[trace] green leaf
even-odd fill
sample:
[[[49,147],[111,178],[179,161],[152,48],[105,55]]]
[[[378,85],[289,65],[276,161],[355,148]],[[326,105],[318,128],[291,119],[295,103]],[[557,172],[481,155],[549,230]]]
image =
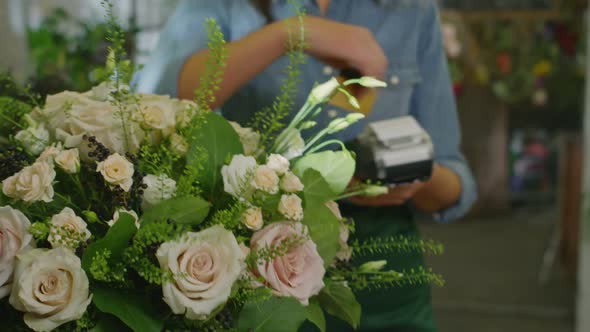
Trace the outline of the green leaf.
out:
[[[336,217],[326,205],[322,204],[314,204],[312,205],[307,205],[304,211],[304,218],[301,222],[309,227],[310,234],[312,239],[317,246],[318,252],[324,261],[324,266],[330,266],[340,247],[339,238],[340,223]]]
[[[100,311],[114,315],[135,331],[148,332],[160,332],[164,324],[164,320],[159,318],[162,314],[153,309],[156,307],[152,303],[139,293],[135,293],[127,290],[97,287],[93,291],[93,302]]]
[[[329,185],[332,191],[336,194],[340,194],[346,189],[354,174],[356,163],[355,165],[355,160],[349,151],[343,150],[345,151],[324,151],[307,155],[297,160],[292,171],[299,177],[303,177],[308,169],[313,169],[321,173],[321,174]]]
[[[82,257],[82,267],[90,276],[90,272],[89,270],[96,253],[108,249],[111,255],[109,260],[112,262],[117,262],[121,257],[124,251],[129,245],[131,239],[137,231],[134,217],[126,213],[121,213],[117,222],[111,227],[103,238],[89,245],[85,250]]]
[[[141,223],[149,223],[159,221],[164,221],[170,219],[180,224],[197,225],[204,221],[207,216],[208,216],[211,204],[199,197],[185,196],[187,197],[179,197],[166,200],[151,208],[145,211],[141,219]]]
[[[321,332],[325,332],[326,328],[326,323],[324,314],[322,309],[316,297],[310,301],[308,306],[306,307],[307,319],[315,325],[316,325]]]
[[[205,192],[209,194],[207,199],[212,200],[216,198],[222,191],[223,184],[221,174],[221,167],[234,155],[239,154],[243,154],[243,148],[238,135],[231,125],[223,117],[212,112],[205,114],[205,124],[193,132],[188,142],[190,146],[187,156],[187,165],[202,169],[201,175],[198,180]],[[204,150],[207,154],[207,158],[201,158]]]
[[[318,296],[319,302],[324,310],[329,314],[345,321],[355,329],[359,328],[361,315],[361,306],[358,302],[352,290],[341,282],[329,282],[322,290]]]
[[[243,308],[239,315],[238,328],[238,332],[247,332],[251,331],[262,332],[293,332],[297,331],[305,320],[307,315],[306,310],[298,301],[293,298],[283,297],[272,297],[265,301],[253,303],[247,303]]]
[[[328,201],[336,197],[336,196],[322,175],[317,171],[313,169],[309,169],[305,171],[305,172],[301,180],[304,185],[304,194],[306,205],[315,204],[323,204]]]
[[[124,323],[115,317],[111,315],[102,313],[97,319],[97,323],[95,327],[90,332],[111,332],[115,331],[120,332],[126,332],[131,331]]]

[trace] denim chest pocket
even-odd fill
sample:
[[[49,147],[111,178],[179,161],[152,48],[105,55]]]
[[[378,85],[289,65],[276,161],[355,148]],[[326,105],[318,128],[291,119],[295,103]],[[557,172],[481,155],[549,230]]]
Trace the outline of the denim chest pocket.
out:
[[[388,86],[377,91],[377,97],[372,109],[368,117],[369,122],[376,121],[403,116],[408,115],[410,111],[412,96],[417,85],[423,80],[416,62],[407,62],[405,63],[395,63],[390,65],[386,78],[386,82]]]

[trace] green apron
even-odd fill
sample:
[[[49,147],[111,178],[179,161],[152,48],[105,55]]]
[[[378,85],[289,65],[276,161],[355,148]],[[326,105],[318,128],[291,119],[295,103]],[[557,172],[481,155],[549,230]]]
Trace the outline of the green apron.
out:
[[[430,285],[420,285],[416,286],[405,286],[382,290],[360,292],[356,294],[358,299],[362,306],[362,319],[359,331],[368,332],[436,332],[436,328],[432,310]],[[404,236],[419,237],[419,233],[413,218],[412,212],[406,207],[393,207],[379,208],[359,207],[342,204],[342,215],[355,220],[356,231],[354,237],[362,240],[371,237],[379,237],[400,235]],[[354,263],[359,264],[367,261],[385,259],[389,260],[386,268],[400,271],[418,267],[423,264],[423,256],[419,253],[393,254],[391,258],[380,255],[363,257]],[[351,327],[345,323],[327,315],[327,332],[337,332],[354,331]],[[314,331],[307,324],[303,331]]]

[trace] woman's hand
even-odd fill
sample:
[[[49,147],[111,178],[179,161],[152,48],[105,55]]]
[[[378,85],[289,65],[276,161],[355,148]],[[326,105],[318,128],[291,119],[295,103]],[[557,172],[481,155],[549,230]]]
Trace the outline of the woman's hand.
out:
[[[387,58],[382,48],[379,44],[370,30],[364,27],[341,23],[319,17],[307,16],[304,19],[306,38],[305,42],[308,46],[307,53],[330,65],[340,69],[345,68],[353,68],[357,70],[364,76],[371,76],[382,79],[385,77],[388,64]],[[288,22],[293,30],[293,23],[298,24],[297,18],[294,18],[295,22]]]

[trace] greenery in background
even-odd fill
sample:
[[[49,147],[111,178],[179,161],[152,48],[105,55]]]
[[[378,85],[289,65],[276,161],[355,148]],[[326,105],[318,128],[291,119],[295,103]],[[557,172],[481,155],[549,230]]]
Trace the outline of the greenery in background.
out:
[[[30,28],[27,33],[27,39],[30,50],[31,61],[34,68],[30,83],[33,90],[44,96],[66,90],[77,91],[87,91],[101,80],[100,75],[96,75],[95,69],[104,66],[108,55],[108,35],[109,23],[89,24],[70,15],[63,9],[59,8],[45,18],[38,28]],[[132,33],[124,32],[125,48],[128,54],[132,53]],[[70,30],[79,31],[76,35],[71,35],[65,32]]]

